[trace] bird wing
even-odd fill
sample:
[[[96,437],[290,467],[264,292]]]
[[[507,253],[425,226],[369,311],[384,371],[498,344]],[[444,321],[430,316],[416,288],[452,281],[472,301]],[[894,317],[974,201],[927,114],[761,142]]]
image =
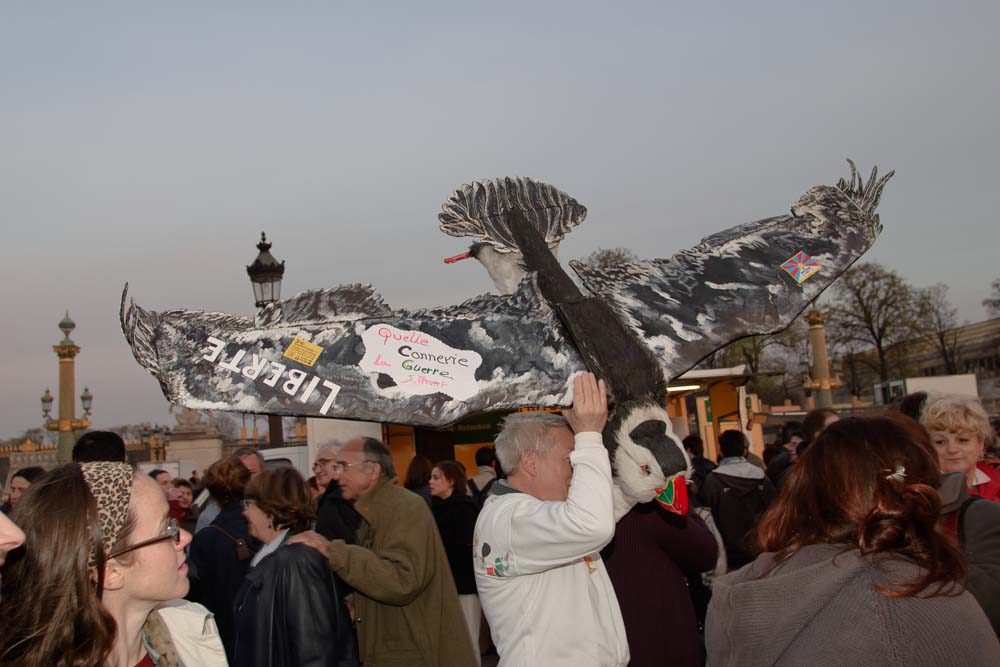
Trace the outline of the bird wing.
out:
[[[446,426],[470,414],[529,406],[566,406],[571,402],[569,378],[585,366],[566,337],[555,313],[542,299],[533,278],[523,282],[517,292],[508,296],[483,295],[456,306],[423,310],[391,310],[369,286],[353,285],[310,291],[261,310],[255,319],[193,310],[147,311],[127,298],[128,285],[122,298],[121,320],[123,331],[137,361],[158,379],[169,401],[196,409],[370,420],[426,426]]]
[[[818,186],[807,191],[791,209],[791,214],[744,224],[706,238],[696,246],[668,258],[633,262],[603,269],[577,261],[570,264],[586,288],[608,300],[631,329],[652,349],[668,381],[676,378],[717,349],[745,336],[775,333],[787,327],[814,299],[869,249],[882,229],[875,211],[884,186],[893,172],[879,179],[874,169],[867,183],[859,177],[852,162],[850,181],[841,180],[836,187]]]

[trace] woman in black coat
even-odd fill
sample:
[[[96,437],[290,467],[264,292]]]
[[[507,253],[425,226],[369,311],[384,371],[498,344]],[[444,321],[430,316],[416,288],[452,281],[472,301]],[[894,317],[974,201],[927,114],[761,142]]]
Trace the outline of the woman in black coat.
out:
[[[214,615],[228,659],[232,663],[234,633],[232,608],[233,600],[250,566],[251,559],[261,543],[250,535],[248,522],[243,515],[241,502],[251,474],[248,468],[235,456],[214,463],[205,474],[206,485],[212,497],[222,509],[210,525],[198,532],[192,541],[188,558],[191,587],[188,598],[207,607]]]
[[[475,526],[479,511],[478,505],[469,494],[465,469],[455,461],[440,461],[432,468],[429,486],[432,499],[431,507],[448,559],[459,596],[459,601],[466,619],[473,646],[478,646],[481,614],[481,607],[475,582],[472,549]]]
[[[235,634],[233,667],[355,667],[359,664],[356,642],[348,610],[343,598],[343,585],[320,553],[304,544],[287,545],[287,540],[293,534],[310,529],[315,518],[311,496],[300,474],[290,466],[261,472],[248,485],[244,502],[244,514],[250,525],[250,532],[264,544],[252,561],[252,566],[235,598]]]

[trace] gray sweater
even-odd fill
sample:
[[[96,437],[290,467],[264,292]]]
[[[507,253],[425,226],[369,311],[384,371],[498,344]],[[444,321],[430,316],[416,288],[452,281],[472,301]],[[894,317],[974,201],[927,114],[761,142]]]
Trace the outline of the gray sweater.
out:
[[[710,667],[777,665],[794,666],[850,665],[854,666],[883,665],[923,666],[958,665],[965,667],[1000,665],[1000,644],[980,606],[971,595],[958,587],[959,595],[928,598],[889,598],[875,590],[875,586],[889,587],[893,580],[911,581],[921,572],[918,567],[907,560],[863,557],[858,552],[829,544],[804,547],[775,569],[773,554],[765,553],[745,567],[715,581],[706,624],[706,640]]]

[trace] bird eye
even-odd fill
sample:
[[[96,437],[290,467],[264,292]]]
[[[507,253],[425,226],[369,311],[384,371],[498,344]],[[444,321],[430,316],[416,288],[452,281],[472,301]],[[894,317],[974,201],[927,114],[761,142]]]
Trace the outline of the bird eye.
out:
[[[650,473],[650,469],[648,464],[645,464],[641,466],[641,468],[642,472],[648,476]]]

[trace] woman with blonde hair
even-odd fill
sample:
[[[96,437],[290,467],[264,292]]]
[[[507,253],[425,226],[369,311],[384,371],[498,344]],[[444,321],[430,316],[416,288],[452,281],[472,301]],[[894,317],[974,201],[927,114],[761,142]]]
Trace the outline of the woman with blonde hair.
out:
[[[211,615],[202,606],[178,601],[188,590],[184,550],[191,538],[170,516],[167,500],[155,481],[124,463],[96,462],[60,466],[30,486],[12,518],[25,528],[25,547],[9,553],[4,567],[0,600],[0,664],[24,667],[207,667],[227,664]]]
[[[960,472],[965,474],[970,495],[1000,502],[1000,473],[983,463],[987,442],[991,437],[990,420],[978,399],[959,395],[929,396],[921,417],[921,422],[930,434],[932,443],[937,453],[942,473]]]

